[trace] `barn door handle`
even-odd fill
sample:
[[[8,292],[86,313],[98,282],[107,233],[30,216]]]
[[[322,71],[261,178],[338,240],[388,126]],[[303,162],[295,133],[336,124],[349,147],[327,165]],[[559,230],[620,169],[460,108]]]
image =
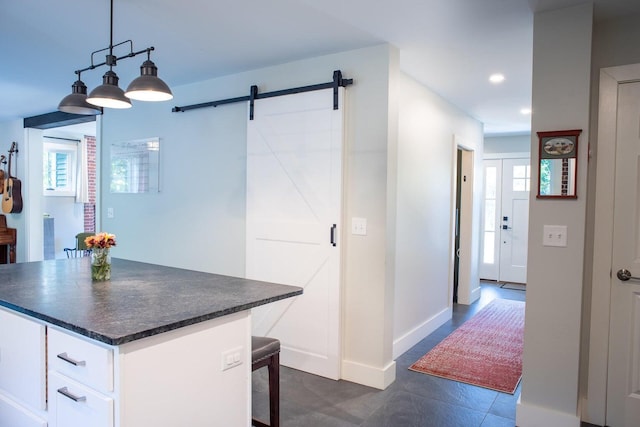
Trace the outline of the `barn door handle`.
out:
[[[335,238],[335,233],[337,225],[335,224],[333,224],[330,230],[330,242],[333,247],[337,246]]]
[[[640,280],[640,277],[634,277],[630,271],[625,269],[619,269],[617,273],[617,278],[622,281],[635,280]]]

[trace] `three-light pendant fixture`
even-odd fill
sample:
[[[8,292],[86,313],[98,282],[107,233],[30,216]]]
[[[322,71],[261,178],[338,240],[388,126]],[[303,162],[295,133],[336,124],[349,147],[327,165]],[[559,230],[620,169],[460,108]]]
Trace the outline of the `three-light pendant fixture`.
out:
[[[58,107],[60,111],[76,114],[87,115],[96,115],[102,113],[102,107],[111,108],[128,108],[132,106],[131,99],[145,101],[163,101],[172,99],[173,95],[168,85],[157,76],[157,67],[150,59],[150,54],[155,48],[151,47],[135,52],[133,50],[133,42],[129,40],[113,45],[113,0],[110,0],[111,7],[110,20],[110,41],[108,47],[91,53],[91,65],[83,69],[76,70],[77,80],[72,86],[72,93],[63,98]],[[132,57],[142,53],[147,53],[147,58],[140,67],[141,75],[132,81],[124,92],[118,85],[119,78],[113,69],[119,59],[120,60]],[[103,75],[103,84],[95,88],[87,96],[87,86],[81,81],[81,73],[88,70],[92,70],[104,65],[109,66],[109,70]],[[113,48],[129,43],[129,53],[119,57],[113,55]],[[105,62],[94,64],[93,58],[94,54],[108,50]]]

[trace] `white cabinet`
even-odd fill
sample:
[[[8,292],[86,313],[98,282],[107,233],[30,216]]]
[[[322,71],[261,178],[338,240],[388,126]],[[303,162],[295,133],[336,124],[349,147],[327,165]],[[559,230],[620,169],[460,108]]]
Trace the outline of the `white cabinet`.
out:
[[[111,393],[114,389],[114,367],[113,360],[114,348],[52,328],[49,328],[48,336],[49,400],[50,427],[114,427],[114,397]]]
[[[47,323],[42,323],[0,308],[0,427],[141,427],[210,426],[215,427],[248,426],[251,414],[250,311],[244,311],[187,326],[116,346],[111,346]],[[237,354],[242,363],[230,369],[224,369],[224,357],[230,352]]]
[[[50,391],[49,402],[51,418],[50,427],[114,427],[114,399],[109,397],[54,371],[49,372],[49,387]]]
[[[47,422],[43,419],[19,405],[7,397],[0,394],[0,426],[23,427],[47,427]]]
[[[46,350],[45,337],[46,327],[42,324],[0,308],[0,426],[23,427],[46,426],[45,416],[46,404]]]
[[[113,390],[113,348],[101,345],[96,342],[90,342],[83,338],[73,336],[68,333],[49,328],[48,337],[48,368],[58,372],[98,390],[109,392]]]

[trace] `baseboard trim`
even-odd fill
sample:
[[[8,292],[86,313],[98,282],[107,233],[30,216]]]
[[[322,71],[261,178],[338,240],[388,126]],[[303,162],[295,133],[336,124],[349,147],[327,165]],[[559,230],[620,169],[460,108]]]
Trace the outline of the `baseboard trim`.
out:
[[[396,375],[396,363],[393,361],[383,368],[379,368],[350,361],[342,361],[342,379],[382,390],[386,389],[389,385],[395,381]]]
[[[517,404],[516,413],[516,425],[519,427],[546,427],[550,426],[559,427],[580,427],[581,423],[580,418],[575,414],[569,414],[534,405],[524,404],[519,400]]]
[[[393,354],[392,359],[396,359],[442,325],[452,317],[452,307],[448,307],[433,316],[395,340],[393,344]]]

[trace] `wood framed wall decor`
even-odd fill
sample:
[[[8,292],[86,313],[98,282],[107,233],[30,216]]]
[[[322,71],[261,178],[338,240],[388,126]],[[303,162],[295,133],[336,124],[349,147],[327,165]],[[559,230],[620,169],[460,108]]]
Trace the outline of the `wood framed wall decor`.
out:
[[[560,131],[537,132],[539,139],[538,187],[537,199],[577,199],[577,185],[578,151],[578,138],[583,130],[565,130]]]

